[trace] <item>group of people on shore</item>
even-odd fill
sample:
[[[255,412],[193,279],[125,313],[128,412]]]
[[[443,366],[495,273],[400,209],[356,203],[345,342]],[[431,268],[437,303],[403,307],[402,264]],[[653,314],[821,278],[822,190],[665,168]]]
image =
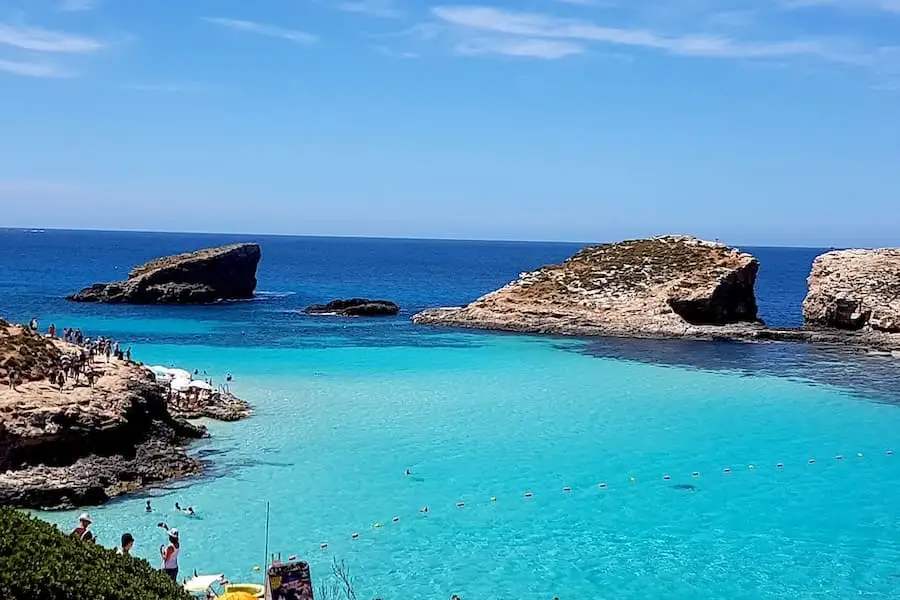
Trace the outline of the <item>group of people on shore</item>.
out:
[[[180,531],[176,528],[170,528],[167,523],[161,522],[156,525],[166,532],[168,543],[160,545],[159,552],[161,563],[160,569],[174,581],[177,581],[179,566],[178,562],[181,546]],[[83,513],[79,516],[78,524],[69,535],[73,539],[88,543],[97,543],[97,538],[91,529],[92,519],[88,513]],[[121,535],[120,542],[116,549],[117,554],[127,556],[131,555],[136,540],[131,532],[126,532]],[[196,516],[193,507],[182,508],[177,501],[174,508],[186,516]],[[153,512],[150,500],[146,500],[146,512]]]
[[[123,351],[119,342],[103,336],[93,339],[85,337],[80,328],[65,328],[62,332],[61,340],[78,347],[77,351],[64,353],[61,357],[58,366],[49,376],[50,381],[62,391],[69,379],[73,380],[74,385],[78,385],[82,374],[85,378],[88,384],[92,389],[97,377],[97,373],[92,365],[95,361],[104,359],[107,364],[114,355],[119,360],[131,361],[131,351],[130,347]],[[48,337],[57,339],[57,329],[54,323],[48,327]],[[37,319],[32,319],[31,326],[33,330],[37,330]]]

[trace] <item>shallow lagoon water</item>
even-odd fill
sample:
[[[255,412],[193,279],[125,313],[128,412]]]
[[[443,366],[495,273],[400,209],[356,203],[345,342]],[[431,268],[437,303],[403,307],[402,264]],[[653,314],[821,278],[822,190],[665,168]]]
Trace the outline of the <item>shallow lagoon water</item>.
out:
[[[254,418],[236,424],[209,423],[212,436],[193,447],[212,464],[205,476],[91,509],[101,541],[111,547],[124,529],[135,533],[138,554],[154,560],[164,535],[154,525],[163,520],[183,531],[183,571],[224,572],[233,580],[259,578],[253,567],[264,561],[266,502],[271,510],[269,550],[308,558],[319,581],[335,557],[350,565],[362,597],[444,599],[454,592],[467,599],[550,598],[883,598],[895,596],[900,560],[899,455],[891,455],[900,425],[892,362],[830,356],[802,346],[582,341],[418,329],[401,319],[375,322],[301,317],[291,311],[309,300],[329,298],[352,288],[335,270],[331,288],[325,279],[303,288],[303,268],[261,272],[261,287],[281,295],[260,302],[185,310],[69,306],[34,281],[26,284],[6,264],[0,272],[0,285],[9,286],[4,314],[27,319],[21,300],[30,298],[41,318],[123,337],[141,360],[236,375],[234,389],[257,407]],[[365,263],[356,250],[344,257],[363,287],[394,286],[393,297],[410,306],[466,301],[483,289],[449,287],[451,277],[488,284],[569,252],[569,247],[544,247],[525,260],[520,248],[482,248],[466,259],[452,246],[457,266],[437,276],[410,259],[406,283],[386,282],[376,262]],[[796,307],[800,300],[761,280],[762,307]],[[61,276],[91,282],[102,274],[74,265]],[[188,520],[171,509],[175,501],[195,506],[200,517]],[[126,234],[115,246],[134,261],[140,254]],[[42,517],[67,527],[76,513],[44,513]],[[772,309],[776,321],[791,322],[791,313]],[[842,368],[857,378],[821,377]],[[167,248],[202,242],[177,238]],[[150,498],[157,512],[144,514],[144,499]],[[334,261],[331,246],[315,251]],[[285,267],[277,252],[266,260]]]

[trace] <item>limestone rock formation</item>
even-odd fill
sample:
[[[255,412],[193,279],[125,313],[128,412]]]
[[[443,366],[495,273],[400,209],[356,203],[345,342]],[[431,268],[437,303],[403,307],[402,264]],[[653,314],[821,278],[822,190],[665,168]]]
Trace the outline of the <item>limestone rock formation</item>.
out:
[[[205,434],[205,430],[173,417],[168,411],[165,387],[157,384],[151,371],[131,362],[115,359],[94,361],[90,367],[98,377],[91,387],[83,376],[80,381],[67,380],[62,389],[47,379],[58,370],[61,354],[78,351],[76,347],[43,337],[24,328],[3,323],[0,327],[0,346],[3,350],[1,373],[8,382],[10,369],[15,373],[15,390],[4,384],[0,389],[0,505],[34,508],[67,508],[87,504],[95,504],[142,486],[199,472],[202,464],[181,450],[184,444]]]
[[[205,249],[156,259],[133,269],[125,281],[93,285],[67,297],[71,301],[140,304],[203,304],[226,300],[252,298],[257,284],[256,274],[261,255],[260,247],[256,244],[244,243]]]
[[[758,324],[754,286],[759,263],[753,256],[718,243],[704,241],[688,236],[662,236],[584,248],[560,265],[547,266],[520,275],[518,279],[464,307],[427,310],[413,317],[415,323],[543,333],[582,335],[610,335],[636,337],[708,337],[719,326],[744,323]]]
[[[308,314],[330,314],[342,316],[393,316],[399,313],[400,308],[396,303],[385,300],[373,300],[361,298],[335,300],[325,304],[315,304],[307,307],[304,312]]]
[[[886,248],[873,250],[846,250],[829,252],[816,257],[808,281],[808,293],[803,304],[804,320],[810,325],[853,330],[870,330],[874,332],[900,333],[900,248]]]

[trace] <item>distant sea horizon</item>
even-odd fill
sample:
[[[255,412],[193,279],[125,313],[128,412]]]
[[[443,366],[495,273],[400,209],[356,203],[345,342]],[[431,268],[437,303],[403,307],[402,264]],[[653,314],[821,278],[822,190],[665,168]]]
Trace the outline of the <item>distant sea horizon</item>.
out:
[[[246,237],[249,242],[253,237],[330,239],[393,240],[448,242],[521,243],[546,244],[574,244],[583,246],[610,243],[631,239],[637,239],[667,235],[688,235],[709,241],[716,241],[739,248],[780,248],[825,250],[829,251],[853,248],[874,248],[885,247],[879,244],[824,246],[809,244],[781,244],[746,242],[733,242],[729,240],[705,237],[692,233],[667,232],[625,236],[601,240],[545,239],[528,239],[512,237],[478,237],[427,235],[387,235],[369,234],[363,235],[349,234],[245,232],[236,232],[213,230],[204,231],[176,230],[159,230],[135,228],[84,228],[4,226],[0,227],[0,231],[39,232],[55,231],[60,232],[157,234],[166,235],[203,236],[225,236]]]

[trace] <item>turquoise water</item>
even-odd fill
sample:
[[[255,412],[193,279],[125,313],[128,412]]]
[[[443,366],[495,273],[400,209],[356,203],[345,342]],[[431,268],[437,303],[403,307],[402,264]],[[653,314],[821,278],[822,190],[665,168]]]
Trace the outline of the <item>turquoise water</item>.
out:
[[[434,330],[410,326],[408,316],[422,307],[465,302],[526,270],[571,254],[572,246],[369,240],[264,239],[259,301],[200,308],[67,305],[59,296],[81,285],[110,278],[149,257],[233,240],[208,236],[57,232],[45,237],[0,234],[0,267],[0,314],[23,321],[31,317],[122,339],[140,360],[221,374],[235,373],[234,391],[255,405],[255,417],[239,423],[208,423],[212,436],[191,448],[210,463],[205,475],[90,509],[101,542],[112,547],[126,529],[137,538],[136,553],[158,564],[159,520],[183,531],[182,571],[223,572],[232,580],[260,580],[253,566],[264,564],[266,504],[270,504],[269,550],[309,559],[316,583],[327,577],[332,559],[347,561],[362,599],[444,600],[455,592],[466,600],[577,598],[653,599],[735,599],[890,598],[900,580],[900,444],[896,361],[831,354],[804,346],[603,340],[586,341]],[[758,288],[764,318],[779,324],[796,323],[803,281],[815,250],[758,249],[764,263]],[[358,294],[396,299],[404,309],[400,318],[373,321],[302,317],[295,310],[307,303]],[[79,511],[39,515],[68,529]],[[190,520],[171,509],[175,501],[194,506],[199,516]],[[75,246],[93,259],[85,263],[63,249]],[[144,499],[151,498],[156,512],[144,513]],[[692,484],[696,490],[675,490],[674,484]]]
[[[139,554],[152,559],[162,538],[154,523],[162,519],[182,530],[184,568],[225,572],[233,579],[252,579],[264,555],[265,503],[271,502],[270,550],[309,558],[315,575],[325,573],[333,556],[348,561],[364,594],[398,598],[443,598],[457,592],[465,598],[784,598],[887,597],[894,593],[900,553],[897,456],[888,455],[900,424],[897,407],[865,401],[837,390],[779,378],[705,372],[590,357],[579,351],[580,342],[559,343],[523,337],[459,335],[461,341],[477,337],[477,348],[349,348],[289,351],[229,349],[212,354],[203,347],[141,347],[150,362],[168,357],[215,372],[241,364],[236,390],[256,404],[256,418],[238,424],[211,424],[213,438],[197,448],[215,462],[209,477],[152,494],[157,513],[145,516],[140,497],[92,510],[101,540],[112,542],[124,527],[136,534]],[[201,518],[187,519],[166,511],[176,500],[195,506]],[[697,491],[673,490],[673,483],[693,483]],[[75,514],[53,514],[49,519],[66,524]]]

